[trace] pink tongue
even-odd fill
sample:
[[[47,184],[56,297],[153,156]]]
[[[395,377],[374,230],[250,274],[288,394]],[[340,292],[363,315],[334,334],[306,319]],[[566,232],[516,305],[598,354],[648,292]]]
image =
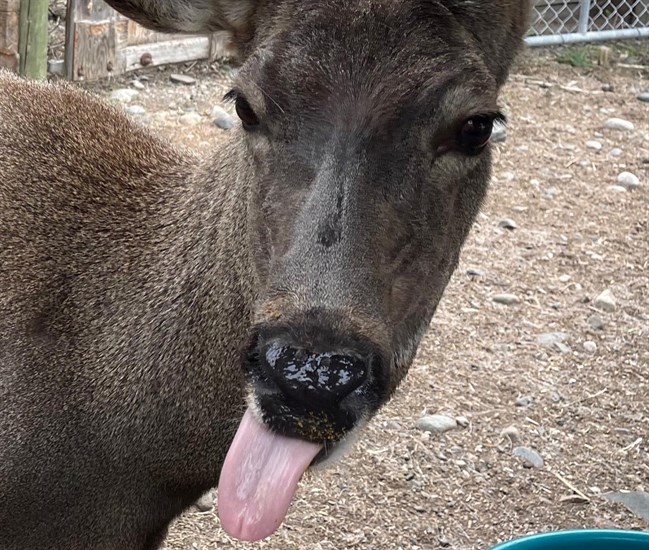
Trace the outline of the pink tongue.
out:
[[[218,512],[222,526],[229,535],[240,540],[255,541],[271,535],[279,526],[285,517],[301,476],[320,450],[322,446],[274,434],[256,420],[248,408],[245,413],[225,460],[220,477],[218,489]]]

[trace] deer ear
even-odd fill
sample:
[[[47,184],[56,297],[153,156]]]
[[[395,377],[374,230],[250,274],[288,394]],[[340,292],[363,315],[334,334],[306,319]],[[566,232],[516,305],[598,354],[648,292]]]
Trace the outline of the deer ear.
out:
[[[252,35],[254,31],[254,15],[260,0],[106,0],[109,5],[123,15],[133,20],[146,28],[159,32],[172,33],[189,33],[193,34],[208,33],[216,31],[230,31],[234,36],[235,40],[244,40]]]

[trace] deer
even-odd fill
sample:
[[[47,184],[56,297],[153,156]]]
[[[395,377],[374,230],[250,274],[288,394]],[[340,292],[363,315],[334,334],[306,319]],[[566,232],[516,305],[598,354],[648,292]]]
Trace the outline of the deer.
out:
[[[522,44],[530,9],[528,0],[107,0],[111,7],[150,30],[187,34],[228,31],[241,63],[227,98],[239,119],[225,140],[204,156],[170,143],[116,108],[72,83],[33,82],[7,72],[0,73],[0,549],[154,550],[163,544],[170,523],[208,490],[218,486],[218,513],[223,529],[236,539],[253,541],[272,536],[282,523],[304,473],[344,455],[403,381],[459,259],[461,250],[486,194],[492,168],[491,131],[502,116],[498,98]]]

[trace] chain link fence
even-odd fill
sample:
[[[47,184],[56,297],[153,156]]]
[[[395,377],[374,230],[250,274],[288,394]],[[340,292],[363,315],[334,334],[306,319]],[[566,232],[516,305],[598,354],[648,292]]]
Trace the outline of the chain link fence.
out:
[[[534,8],[531,28],[526,38],[527,44],[542,46],[575,42],[649,37],[649,0],[534,0]]]

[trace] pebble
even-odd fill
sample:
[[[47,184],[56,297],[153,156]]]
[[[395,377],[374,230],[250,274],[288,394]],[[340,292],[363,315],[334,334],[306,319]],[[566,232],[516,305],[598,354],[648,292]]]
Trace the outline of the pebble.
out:
[[[643,102],[649,102],[649,91],[647,91],[640,93],[637,97],[637,99]]]
[[[499,123],[495,123],[492,130],[491,139],[491,143],[501,143],[506,141],[507,135],[507,131],[504,125]]]
[[[456,421],[459,426],[464,428],[468,427],[470,423],[468,419],[466,417],[462,416],[458,416],[457,418],[456,416]]]
[[[538,343],[544,346],[549,347],[555,347],[557,344],[562,343],[568,338],[568,334],[564,332],[553,332],[551,333],[546,333],[540,334],[537,338]]]
[[[233,116],[228,113],[225,109],[219,106],[215,106],[212,110],[211,115],[213,119],[213,123],[219,128],[225,130],[229,130],[234,126],[235,120]]]
[[[601,90],[605,92],[613,92],[614,90],[614,86],[610,84],[604,84],[601,86]]]
[[[421,430],[437,434],[440,434],[457,428],[458,426],[456,419],[445,415],[426,415],[417,420],[416,427]]]
[[[110,100],[116,101],[122,103],[129,103],[134,97],[138,95],[138,91],[133,89],[125,88],[121,88],[112,91],[109,97]]]
[[[518,227],[515,221],[511,219],[507,218],[502,220],[501,220],[498,225],[499,227],[504,228],[509,230],[513,230],[517,228]]]
[[[130,105],[125,108],[126,112],[132,115],[144,115],[146,112],[145,108],[141,105]]]
[[[514,426],[510,426],[503,429],[500,434],[501,438],[506,438],[511,441],[512,445],[516,445],[521,439],[519,430]]]
[[[131,82],[131,86],[137,90],[141,90],[145,89],[145,85],[140,81],[138,80],[134,80]]]
[[[616,157],[620,157],[623,153],[623,151],[621,148],[615,147],[609,152],[610,156]]]
[[[391,420],[389,420],[385,423],[385,427],[390,430],[399,431],[401,430],[401,426],[398,422]]]
[[[198,511],[203,512],[208,512],[214,509],[214,496],[212,492],[213,491],[209,491],[203,495],[196,501],[194,505]]]
[[[619,185],[628,189],[632,189],[636,188],[640,186],[640,181],[638,177],[634,174],[630,172],[627,171],[620,173],[617,177],[618,186]]]
[[[539,453],[534,450],[527,447],[518,446],[520,447],[516,447],[512,450],[512,454],[517,457],[522,459],[524,467],[536,468],[540,468],[544,466],[544,462],[542,458]]]
[[[596,308],[606,312],[611,312],[615,311],[616,307],[616,300],[614,296],[610,290],[606,289],[599,295],[595,299],[593,304]]]
[[[606,120],[604,124],[604,128],[612,130],[630,131],[634,130],[635,127],[633,123],[624,119],[613,117]]]
[[[627,192],[627,188],[623,187],[619,185],[611,185],[607,187],[607,190],[613,192],[618,193],[622,193]]]
[[[192,85],[196,83],[196,79],[187,75],[179,74],[171,74],[169,78],[171,82],[187,85]]]
[[[649,164],[649,156],[645,156],[642,160],[643,164]]]
[[[598,315],[594,314],[589,317],[587,321],[588,325],[594,330],[602,330],[604,326],[601,317]]]
[[[181,115],[178,120],[180,124],[186,125],[188,126],[195,125],[201,122],[202,118],[198,113],[194,112],[191,112]]]
[[[520,299],[516,295],[512,294],[508,294],[497,294],[492,297],[493,302],[505,305],[512,305],[520,303]]]
[[[588,353],[593,354],[597,352],[597,345],[595,342],[591,341],[584,341],[583,345],[584,350]]]
[[[526,407],[530,406],[534,399],[530,396],[520,396],[515,400],[515,405],[518,407]]]
[[[470,276],[480,277],[482,278],[486,277],[486,273],[484,270],[477,268],[469,268],[466,270],[466,274]]]
[[[590,149],[592,149],[598,151],[602,149],[602,145],[601,142],[594,140],[590,140],[586,142],[586,147]]]
[[[559,281],[563,283],[566,283],[570,281],[571,280],[571,276],[567,274],[564,274],[559,277]]]

